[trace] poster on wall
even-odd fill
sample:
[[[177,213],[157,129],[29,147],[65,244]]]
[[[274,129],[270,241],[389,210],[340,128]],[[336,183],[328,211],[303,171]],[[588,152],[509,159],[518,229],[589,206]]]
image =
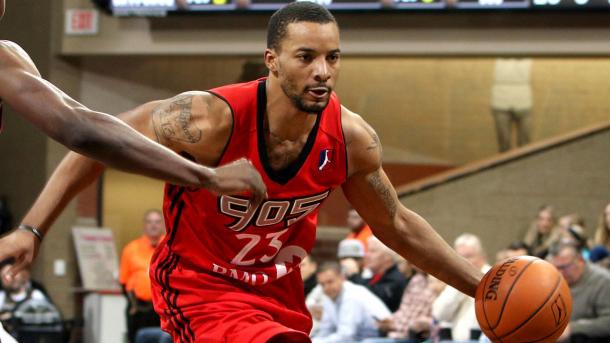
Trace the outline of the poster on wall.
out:
[[[97,290],[106,291],[119,290],[120,288],[118,281],[118,261],[114,238],[111,230],[106,228],[92,228],[74,227],[72,231],[75,247],[77,260],[82,282],[82,287],[87,290]]]

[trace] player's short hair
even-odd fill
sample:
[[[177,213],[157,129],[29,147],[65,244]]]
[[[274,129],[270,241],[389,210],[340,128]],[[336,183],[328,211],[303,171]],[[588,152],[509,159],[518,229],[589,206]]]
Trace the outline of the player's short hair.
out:
[[[302,22],[310,22],[322,24],[333,23],[337,24],[334,16],[324,7],[315,3],[307,1],[298,1],[289,4],[276,11],[271,17],[268,24],[267,37],[267,48],[272,49],[278,49],[282,40],[286,36],[288,24]]]

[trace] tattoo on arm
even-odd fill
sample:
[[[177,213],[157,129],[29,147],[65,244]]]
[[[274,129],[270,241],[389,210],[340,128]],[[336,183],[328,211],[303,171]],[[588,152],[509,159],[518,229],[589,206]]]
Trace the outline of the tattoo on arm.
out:
[[[153,110],[153,126],[158,142],[178,142],[194,144],[201,140],[202,131],[192,123],[192,104],[194,95],[184,95],[176,98],[168,105],[163,104]]]
[[[390,187],[393,187],[383,181],[379,169],[368,176],[367,180],[372,187],[382,200],[383,204],[388,210],[391,217],[395,216],[397,208],[396,202],[394,198]]]

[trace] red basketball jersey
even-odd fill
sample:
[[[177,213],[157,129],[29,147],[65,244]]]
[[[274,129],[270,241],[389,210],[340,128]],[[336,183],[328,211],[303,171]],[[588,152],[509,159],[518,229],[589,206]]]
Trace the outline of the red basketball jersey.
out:
[[[265,78],[251,82],[220,87],[209,91],[230,105],[233,116],[233,127],[230,139],[220,160],[220,166],[244,157],[250,160],[261,174],[267,187],[268,197],[255,211],[248,211],[249,199],[239,196],[218,196],[204,189],[191,189],[168,184],[165,189],[164,212],[168,234],[157,250],[166,250],[178,257],[180,268],[200,273],[204,273],[235,281],[248,289],[266,289],[275,281],[298,269],[299,263],[311,251],[316,235],[317,213],[322,202],[328,197],[331,190],[345,181],[347,172],[345,143],[341,123],[341,107],[336,95],[332,94],[328,105],[323,112],[317,115],[315,124],[299,157],[289,168],[280,172],[271,169],[268,160],[263,129],[266,105]],[[164,252],[153,255],[152,269],[162,268],[168,257]]]

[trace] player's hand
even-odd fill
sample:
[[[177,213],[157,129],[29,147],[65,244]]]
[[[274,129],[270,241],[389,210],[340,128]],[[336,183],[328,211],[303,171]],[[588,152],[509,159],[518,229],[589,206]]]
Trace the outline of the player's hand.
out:
[[[0,239],[0,262],[8,261],[12,262],[10,266],[5,272],[7,273],[2,277],[10,279],[20,271],[29,267],[36,256],[38,252],[40,243],[39,239],[31,233],[24,230],[16,229]]]
[[[243,158],[215,169],[215,173],[207,188],[220,194],[235,194],[248,193],[251,197],[252,202],[251,205],[253,208],[257,208],[267,196],[266,191],[266,187],[259,172],[255,169],[251,162]]]

